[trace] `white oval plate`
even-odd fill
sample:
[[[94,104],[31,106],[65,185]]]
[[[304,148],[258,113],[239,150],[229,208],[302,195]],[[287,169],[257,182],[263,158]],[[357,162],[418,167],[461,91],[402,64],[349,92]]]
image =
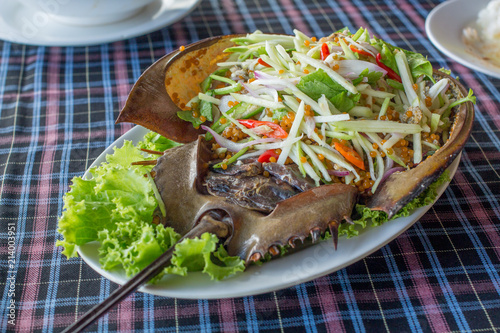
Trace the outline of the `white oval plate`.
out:
[[[426,32],[430,40],[439,50],[452,59],[461,64],[472,69],[500,79],[500,67],[496,66],[474,54],[467,51],[467,47],[462,40],[462,32],[465,27],[469,26],[473,26],[477,18],[479,11],[486,7],[490,0],[451,0],[440,4],[433,9],[428,16],[425,23]]]
[[[51,20],[47,13],[42,11],[35,11],[22,5],[19,1],[8,1],[2,0],[0,4],[0,39],[22,44],[52,46],[72,46],[102,44],[130,38],[146,34],[164,27],[181,19],[192,11],[201,0],[158,0],[145,7],[141,12],[125,20],[108,24],[86,26],[68,25]]]
[[[251,266],[244,272],[222,281],[211,281],[209,276],[199,273],[190,273],[185,277],[171,275],[163,278],[158,284],[142,286],[139,291],[161,296],[189,299],[213,299],[254,295],[281,289],[311,280],[339,270],[367,256],[387,244],[406,230],[431,208],[431,204],[418,209],[410,216],[396,219],[378,227],[368,228],[361,232],[359,236],[348,239],[341,237],[338,243],[338,250],[335,251],[331,240],[320,242],[312,246],[292,254],[276,259],[261,266]],[[92,242],[78,247],[78,252],[85,262],[101,275],[116,283],[122,285],[129,280],[123,270],[105,271],[100,267],[98,255],[99,242]],[[136,126],[118,139],[101,154],[90,167],[96,166],[105,161],[106,154],[112,154],[114,146],[122,147],[124,140],[130,140],[135,143],[141,140],[148,130],[140,126]],[[460,154],[448,169],[452,178],[456,171],[460,159]],[[438,190],[439,197],[449,184],[445,183]],[[90,176],[87,170],[84,177]]]

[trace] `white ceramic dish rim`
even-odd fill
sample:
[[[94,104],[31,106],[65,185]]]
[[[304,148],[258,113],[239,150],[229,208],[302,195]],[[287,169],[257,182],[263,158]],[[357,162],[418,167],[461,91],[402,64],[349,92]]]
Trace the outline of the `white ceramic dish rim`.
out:
[[[214,299],[249,296],[274,291],[292,286],[315,279],[334,272],[354,263],[379,249],[397,237],[421,218],[433,205],[429,205],[416,210],[409,216],[396,219],[378,227],[368,228],[361,232],[359,236],[348,239],[344,237],[339,238],[338,251],[334,250],[331,240],[320,242],[312,246],[292,254],[274,260],[261,266],[251,266],[244,272],[222,281],[211,281],[208,276],[200,273],[192,273],[185,277],[173,276],[168,276],[162,279],[158,284],[142,286],[139,291],[160,296],[188,299]],[[122,285],[128,280],[123,270],[105,271],[100,266],[98,258],[98,242],[92,242],[78,247],[78,252],[85,262],[98,273],[109,280]],[[135,142],[141,140],[148,130],[140,126],[136,126],[119,138],[102,153],[90,167],[96,166],[105,161],[106,154],[112,154],[114,146],[121,147],[125,139]],[[448,169],[452,178],[455,173],[460,160],[461,153]],[[449,183],[439,186],[438,197],[443,193]],[[88,170],[83,177],[89,176]]]
[[[106,24],[90,26],[72,25],[63,24],[54,20],[49,20],[47,13],[36,12],[15,1],[0,1],[0,39],[16,43],[41,46],[86,46],[113,42],[143,35],[155,31],[172,24],[188,15],[198,5],[201,0],[158,0],[146,6],[139,13],[121,21]],[[29,30],[34,36],[30,36]]]
[[[465,27],[474,25],[480,10],[486,7],[489,0],[478,0],[474,1],[466,0],[450,0],[442,3],[434,8],[429,14],[425,23],[425,27],[427,35],[433,44],[442,52],[447,56],[457,62],[469,68],[500,79],[500,67],[494,65],[466,51],[466,46],[462,40],[462,32]]]

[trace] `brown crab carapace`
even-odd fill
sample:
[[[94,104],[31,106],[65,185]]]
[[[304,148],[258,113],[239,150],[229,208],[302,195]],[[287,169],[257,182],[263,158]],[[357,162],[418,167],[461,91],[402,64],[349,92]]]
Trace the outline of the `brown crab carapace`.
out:
[[[216,220],[223,221],[229,225],[229,234],[225,243],[230,255],[237,255],[248,262],[258,260],[267,253],[278,254],[280,246],[290,245],[294,248],[296,240],[303,240],[310,235],[314,241],[329,228],[333,235],[337,235],[339,224],[345,219],[349,219],[353,207],[356,201],[357,191],[354,187],[342,184],[327,185],[313,188],[282,201],[268,214],[256,210],[245,208],[222,197],[208,194],[204,180],[207,171],[208,159],[211,154],[205,140],[201,138],[193,142],[171,149],[160,158],[153,170],[157,187],[166,206],[167,215],[161,218],[161,222],[172,227],[181,234],[185,234],[192,230],[204,216],[209,215]]]
[[[143,74],[134,87],[124,108],[116,122],[134,122],[173,140],[189,144],[169,150],[159,159],[155,169],[155,181],[167,208],[167,216],[161,220],[182,234],[188,233],[203,219],[212,219],[223,221],[229,226],[226,244],[230,254],[239,256],[247,261],[257,260],[267,253],[276,254],[280,246],[293,243],[310,235],[314,241],[329,227],[336,243],[338,225],[344,220],[349,219],[357,199],[357,189],[348,185],[335,184],[306,189],[280,202],[272,209],[264,213],[244,207],[226,198],[212,195],[216,190],[207,187],[205,180],[208,173],[208,149],[204,140],[198,139],[202,131],[194,129],[191,123],[180,120],[177,115],[187,101],[199,92],[199,83],[216,69],[216,63],[222,61],[226,56],[222,51],[233,44],[231,40],[235,35],[205,39],[164,57],[154,64]],[[392,174],[380,186],[375,194],[368,199],[367,206],[374,210],[382,210],[391,217],[402,207],[418,195],[443,172],[459,153],[469,136],[472,126],[474,111],[472,103],[468,102],[454,109],[454,122],[449,139],[436,153],[413,169]],[[467,94],[465,88],[453,78],[439,71],[434,71],[435,78],[447,77],[458,99]],[[210,175],[210,179],[220,180],[221,175]]]

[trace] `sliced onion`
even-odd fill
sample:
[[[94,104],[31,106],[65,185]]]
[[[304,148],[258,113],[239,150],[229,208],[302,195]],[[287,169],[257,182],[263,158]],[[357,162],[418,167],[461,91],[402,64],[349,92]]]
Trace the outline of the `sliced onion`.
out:
[[[367,51],[369,51],[375,56],[380,52],[374,47],[370,44],[366,42],[359,42],[360,46]]]
[[[266,87],[280,91],[290,87],[290,85],[295,86],[298,82],[299,78],[295,78],[291,79],[281,78],[265,73],[261,71],[254,71],[256,81],[253,81],[252,84],[258,84],[266,86]]]
[[[396,172],[398,172],[406,170],[405,168],[401,167],[395,167],[386,171],[382,177],[380,183],[384,182],[389,176]]]
[[[279,98],[278,93],[276,89],[268,88],[264,88],[258,91],[259,94],[266,94],[272,97],[272,99],[276,102],[280,101],[279,100]]]
[[[344,177],[349,175],[350,173],[350,171],[344,171],[332,170],[328,170],[328,172],[331,176],[332,175],[339,177]]]
[[[231,108],[228,104],[229,101],[235,102],[236,100],[234,97],[229,94],[227,95],[223,95],[220,100],[219,109],[221,112],[225,113]]]
[[[255,140],[247,142],[241,143],[237,143],[223,137],[213,130],[207,126],[203,125],[200,127],[210,133],[211,133],[216,141],[221,147],[226,148],[230,151],[237,152],[246,147],[249,147],[258,144],[264,143],[275,142],[279,139],[272,138],[268,138]]]
[[[267,80],[276,79],[278,78],[274,76],[263,72],[261,71],[256,71],[258,70],[254,71],[255,79],[260,79]]]
[[[248,91],[248,94],[254,97],[259,98],[266,98],[265,96],[261,96],[264,94],[271,97],[271,101],[272,100],[277,103],[279,99],[278,93],[276,89],[265,87],[259,87],[255,88],[250,85],[245,83],[241,83],[244,88]]]
[[[301,136],[292,139],[280,140],[278,142],[267,144],[260,144],[255,146],[254,148],[259,150],[280,149],[281,149],[287,146],[287,147],[291,147],[294,143],[299,141],[303,138],[302,134]],[[255,142],[259,140],[256,140],[252,142]]]
[[[449,80],[446,78],[444,78],[439,81],[431,87],[429,89],[428,94],[431,98],[431,100],[434,100],[440,93],[445,91],[448,89],[449,85]]]
[[[253,151],[249,153],[246,153],[237,158],[239,159],[237,160],[245,160],[243,159],[259,156],[263,153],[262,152],[261,150],[258,151]]]
[[[248,94],[254,97],[259,97],[259,96],[254,88],[253,88],[249,85],[245,83],[241,83],[243,87],[247,90]]]
[[[387,74],[387,71],[381,67],[373,63],[367,61],[357,60],[343,60],[339,62],[340,68],[336,71],[343,76],[350,78],[357,78],[366,68],[370,72],[374,71],[381,72],[385,75]]]
[[[316,125],[316,123],[314,117],[306,116],[305,119],[305,126],[307,131],[306,133],[308,137],[311,137],[313,135]]]
[[[338,61],[334,58],[337,58],[339,54],[339,52],[343,52],[343,50],[341,46],[333,46],[329,45],[330,52],[331,52],[324,61],[327,63],[332,64]]]
[[[394,162],[391,158],[386,155],[386,159],[385,168],[386,170],[390,170],[394,166]]]

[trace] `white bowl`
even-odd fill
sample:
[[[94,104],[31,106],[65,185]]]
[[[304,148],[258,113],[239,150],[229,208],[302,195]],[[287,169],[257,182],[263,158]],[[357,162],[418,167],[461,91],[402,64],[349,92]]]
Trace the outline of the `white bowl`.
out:
[[[126,19],[140,12],[143,8],[156,0],[18,0],[26,7],[28,7],[35,11],[44,18],[55,20],[65,24],[74,25],[99,25],[112,23]]]

